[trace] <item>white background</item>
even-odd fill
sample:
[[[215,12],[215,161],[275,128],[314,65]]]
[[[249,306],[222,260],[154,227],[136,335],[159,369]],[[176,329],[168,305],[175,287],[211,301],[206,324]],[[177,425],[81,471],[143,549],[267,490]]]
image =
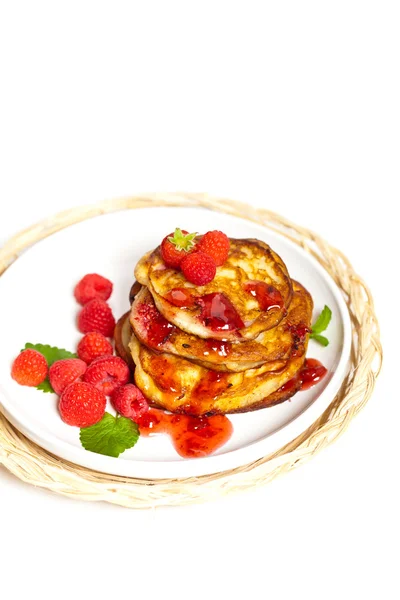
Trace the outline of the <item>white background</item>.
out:
[[[220,1],[116,2],[10,2],[0,1],[0,244],[17,231],[61,209],[143,191],[206,191],[270,208],[314,230],[343,250],[372,289],[381,323],[386,363],[371,400],[341,439],[304,466],[264,488],[235,497],[193,507],[137,511],[101,504],[74,501],[25,485],[0,468],[0,596],[54,598],[162,597],[222,598],[399,598],[398,563],[399,516],[398,367],[394,360],[398,344],[398,237],[395,212],[399,199],[400,94],[399,89],[399,3],[383,1],[289,2]],[[38,265],[38,282],[45,294],[51,280],[44,265]]]

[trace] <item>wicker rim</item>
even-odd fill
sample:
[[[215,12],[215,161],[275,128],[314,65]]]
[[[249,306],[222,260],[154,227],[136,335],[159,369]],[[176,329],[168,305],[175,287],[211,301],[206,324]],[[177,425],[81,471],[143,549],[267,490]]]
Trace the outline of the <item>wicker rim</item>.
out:
[[[23,481],[81,500],[104,501],[128,507],[145,508],[166,505],[181,505],[204,501],[266,483],[300,465],[336,439],[345,431],[351,420],[365,405],[370,397],[381,367],[382,353],[378,324],[370,291],[354,270],[346,257],[316,234],[268,210],[255,208],[243,203],[198,193],[164,193],[143,195],[106,201],[93,206],[78,207],[58,214],[19,233],[8,241],[0,251],[0,275],[17,259],[20,253],[38,241],[72,224],[100,215],[121,210],[155,206],[198,206],[250,220],[273,230],[290,239],[314,257],[332,277],[341,291],[347,304],[352,324],[352,348],[350,369],[341,389],[328,408],[313,425],[291,442],[274,453],[240,467],[215,474],[177,479],[149,479],[127,478],[100,473],[59,459],[30,441],[8,422],[4,415],[0,412],[0,463]]]

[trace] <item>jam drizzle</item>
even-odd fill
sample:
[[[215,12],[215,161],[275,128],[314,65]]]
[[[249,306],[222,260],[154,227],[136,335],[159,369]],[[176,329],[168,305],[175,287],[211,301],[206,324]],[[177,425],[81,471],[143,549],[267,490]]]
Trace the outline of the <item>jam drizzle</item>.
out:
[[[146,331],[146,336],[149,346],[157,348],[167,341],[173,332],[177,330],[176,326],[166,320],[157,309],[154,304],[141,303],[138,309],[138,315],[137,319],[142,322]]]
[[[318,383],[325,377],[327,373],[327,369],[323,366],[321,362],[316,359],[308,358],[310,359],[306,359],[305,364],[300,372],[301,382],[301,391],[307,390],[314,386]]]
[[[223,293],[209,293],[197,299],[197,304],[201,305],[201,311],[200,318],[205,326],[215,331],[229,331],[241,329],[245,326],[238,312],[229,299]]]
[[[244,286],[245,291],[249,293],[257,299],[257,300],[262,311],[268,311],[274,308],[283,309],[284,304],[282,296],[278,289],[271,285],[260,281],[249,281]]]
[[[175,306],[182,308],[188,308],[193,307],[196,303],[196,298],[193,293],[186,288],[174,288],[167,293],[165,297],[166,300]]]
[[[137,421],[140,429],[140,434],[146,437],[156,434],[166,433],[172,438],[172,442],[179,455],[185,458],[196,458],[208,456],[227,442],[231,437],[233,430],[232,424],[226,416],[222,415],[216,415],[208,417],[196,417],[178,414],[170,414],[158,409],[151,408]]]
[[[287,323],[286,328],[291,332],[293,339],[293,347],[292,356],[296,357],[300,355],[303,351],[303,345],[307,335],[312,330],[303,323],[294,324]]]
[[[318,359],[307,358],[301,370],[296,375],[277,390],[279,392],[291,392],[300,385],[299,391],[305,391],[318,384],[326,375],[328,371]]]
[[[231,353],[232,346],[229,342],[221,340],[207,339],[209,340],[205,340],[206,345],[209,351],[204,351],[204,356],[208,356],[211,352],[217,354],[221,357],[226,357]]]
[[[191,396],[195,403],[199,407],[209,401],[215,399],[231,386],[227,379],[230,373],[208,370],[193,390]]]
[[[149,360],[149,365],[152,376],[155,381],[157,386],[163,390],[164,392],[169,394],[174,398],[178,397],[179,398],[182,392],[180,381],[177,376],[177,372],[170,360],[164,355],[159,355],[153,354]]]

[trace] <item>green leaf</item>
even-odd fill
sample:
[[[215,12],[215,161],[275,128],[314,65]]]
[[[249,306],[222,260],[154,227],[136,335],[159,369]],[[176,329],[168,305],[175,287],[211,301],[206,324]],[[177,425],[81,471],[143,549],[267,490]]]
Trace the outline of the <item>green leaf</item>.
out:
[[[319,334],[326,330],[331,320],[332,315],[332,311],[329,307],[325,305],[321,313],[312,327],[312,333]]]
[[[140,435],[138,426],[130,419],[120,416],[115,417],[106,412],[101,421],[94,425],[80,429],[80,440],[84,448],[89,451],[113,457],[117,457],[127,449],[132,448],[136,443]]]
[[[57,347],[53,347],[49,345],[38,344],[26,343],[24,349],[28,349],[28,348],[36,350],[41,353],[45,357],[49,367],[58,360],[69,358],[77,358],[76,354],[63,349]]]
[[[184,234],[180,228],[176,228],[173,236],[169,236],[168,239],[171,243],[175,245],[176,249],[179,251],[188,251],[193,248],[195,244],[194,239],[198,232],[188,234]]]
[[[329,341],[326,337],[319,334],[310,333],[310,338],[314,339],[315,341],[319,343],[323,346],[325,346],[325,347],[329,345]]]
[[[45,358],[47,362],[49,367],[58,360],[69,358],[77,358],[76,354],[63,349],[57,347],[53,347],[49,345],[26,343],[24,348],[21,351],[21,352],[26,349],[32,349],[36,350],[42,354]],[[46,380],[37,386],[36,385],[37,389],[45,393],[53,393],[54,391],[47,377]]]
[[[55,393],[52,387],[48,378],[47,378],[35,388],[45,393]]]

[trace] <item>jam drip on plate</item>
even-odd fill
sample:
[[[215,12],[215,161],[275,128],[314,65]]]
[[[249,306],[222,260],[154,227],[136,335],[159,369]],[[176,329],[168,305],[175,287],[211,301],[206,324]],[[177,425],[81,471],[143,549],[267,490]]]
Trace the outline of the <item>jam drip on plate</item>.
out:
[[[209,417],[195,417],[177,414],[170,414],[157,409],[152,408],[138,420],[141,435],[146,436],[163,433],[170,435],[174,446],[179,455],[186,458],[204,457],[209,455],[226,443],[232,435],[233,429],[232,424],[226,416],[222,415],[217,415]]]
[[[274,308],[283,308],[284,304],[281,293],[273,286],[260,281],[249,281],[244,286],[245,291],[249,293],[257,299],[261,310],[268,311]]]
[[[201,305],[201,311],[200,318],[204,325],[215,331],[229,331],[241,329],[245,326],[238,312],[228,298],[223,293],[209,293],[197,299],[197,304]]]
[[[304,391],[309,389],[319,383],[327,374],[327,369],[323,366],[321,362],[316,359],[308,358],[305,362],[303,367],[296,376],[284,384],[278,391],[281,392],[290,392],[297,388],[298,384],[301,383],[300,391]]]
[[[323,366],[321,362],[316,359],[308,358],[310,359],[306,359],[305,364],[302,369],[300,373],[301,381],[301,391],[307,390],[314,386],[318,383],[325,377],[327,373],[327,369]]]

